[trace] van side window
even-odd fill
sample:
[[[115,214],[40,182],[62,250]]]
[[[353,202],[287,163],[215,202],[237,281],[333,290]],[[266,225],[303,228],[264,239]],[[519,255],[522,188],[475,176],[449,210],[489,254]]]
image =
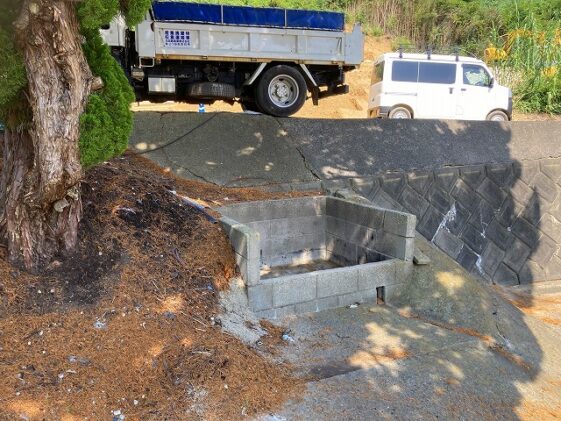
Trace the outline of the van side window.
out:
[[[393,61],[392,66],[392,81],[401,82],[417,82],[418,74],[419,62],[413,61]]]
[[[374,84],[382,81],[383,77],[384,69],[384,61],[381,62],[375,65],[372,75],[372,78],[371,83]]]
[[[462,65],[463,75],[463,83],[467,85],[488,87],[490,84],[491,78],[488,72],[482,66],[469,64]]]
[[[456,79],[456,64],[441,63],[437,63],[421,62],[419,70],[419,82],[426,83],[451,84],[454,84]]]

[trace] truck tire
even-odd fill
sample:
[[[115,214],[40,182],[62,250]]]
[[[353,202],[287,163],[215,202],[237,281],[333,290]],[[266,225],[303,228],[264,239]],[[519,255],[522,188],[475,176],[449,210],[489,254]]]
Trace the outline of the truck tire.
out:
[[[489,121],[495,121],[502,122],[509,121],[509,119],[506,113],[502,111],[498,110],[495,110],[488,114],[486,118]]]
[[[261,77],[257,85],[256,92],[256,100],[257,104],[262,111],[267,114],[278,117],[287,117],[295,113],[301,109],[306,99],[307,90],[307,86],[303,76],[299,71],[292,67],[285,65],[277,65],[267,70]]]

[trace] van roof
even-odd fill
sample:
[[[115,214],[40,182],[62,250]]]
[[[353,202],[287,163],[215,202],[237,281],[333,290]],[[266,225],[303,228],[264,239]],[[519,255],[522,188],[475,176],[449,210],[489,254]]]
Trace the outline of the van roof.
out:
[[[393,53],[387,53],[380,56],[376,61],[377,62],[385,61],[388,59],[421,60],[428,61],[428,57],[426,53],[402,53],[402,57],[400,59],[400,52],[395,52]],[[466,56],[446,55],[431,54],[430,61],[449,62],[455,62],[457,61],[466,63],[483,63],[482,61],[476,58]]]

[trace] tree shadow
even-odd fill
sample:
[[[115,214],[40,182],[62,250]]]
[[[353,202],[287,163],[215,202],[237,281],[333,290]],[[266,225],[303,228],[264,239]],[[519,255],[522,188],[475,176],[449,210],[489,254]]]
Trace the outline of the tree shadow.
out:
[[[544,157],[560,156],[559,147],[540,138],[552,130],[541,123],[508,123],[426,121],[276,119],[235,114],[217,118],[197,132],[167,148],[165,139],[178,138],[185,130],[184,116],[176,115],[133,137],[133,145],[147,138],[159,138],[168,155],[161,159],[155,150],[147,155],[165,166],[220,184],[256,185],[283,182],[307,182],[321,179],[329,190],[352,189],[377,205],[409,212],[417,216],[418,245],[434,258],[429,270],[416,265],[408,281],[395,291],[392,302],[396,309],[378,308],[359,316],[349,308],[319,313],[290,322],[298,343],[283,354],[302,372],[322,378],[310,384],[302,402],[290,403],[281,414],[290,419],[358,419],[493,418],[516,419],[544,413],[557,403],[549,389],[536,399],[540,385],[560,378],[551,357],[556,344],[548,330],[501,297],[493,284],[511,286],[560,277],[561,265],[556,246],[561,242],[561,197],[558,184],[561,173],[561,162]],[[157,115],[148,116],[135,130],[144,130]],[[532,306],[531,288],[525,306]]]
[[[407,282],[396,290],[390,301],[394,309],[373,308],[360,314],[344,309],[298,318],[290,323],[301,344],[284,354],[307,374],[316,375],[321,379],[311,383],[302,402],[289,404],[283,414],[289,418],[313,414],[314,419],[333,419],[345,414],[352,419],[396,418],[401,419],[467,419],[552,417],[559,408],[559,395],[543,386],[559,381],[560,372],[551,361],[551,355],[556,353],[556,336],[540,322],[526,315],[497,293],[497,285],[514,286],[558,277],[557,245],[560,161],[540,158],[543,151],[529,150],[529,146],[541,143],[535,132],[528,137],[529,128],[482,122],[407,121],[322,121],[289,119],[280,121],[291,141],[301,152],[314,172],[324,178],[329,189],[351,189],[379,205],[416,214],[418,221],[417,247],[432,257],[432,265],[414,267]],[[530,292],[524,306],[532,307],[531,285]]]

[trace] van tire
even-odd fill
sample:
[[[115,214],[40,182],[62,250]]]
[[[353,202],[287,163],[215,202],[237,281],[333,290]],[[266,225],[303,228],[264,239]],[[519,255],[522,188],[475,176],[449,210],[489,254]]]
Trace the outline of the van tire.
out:
[[[393,119],[411,119],[412,115],[410,110],[404,107],[399,106],[394,108],[389,112],[388,117],[388,118]]]
[[[266,70],[259,80],[256,89],[256,101],[257,105],[264,113],[278,117],[287,117],[295,113],[301,109],[306,99],[307,91],[306,81],[300,72],[294,68],[286,65],[277,65]]]
[[[500,122],[509,121],[508,115],[504,112],[499,110],[494,110],[496,111],[493,111],[487,115],[486,120],[491,121],[496,121]]]

